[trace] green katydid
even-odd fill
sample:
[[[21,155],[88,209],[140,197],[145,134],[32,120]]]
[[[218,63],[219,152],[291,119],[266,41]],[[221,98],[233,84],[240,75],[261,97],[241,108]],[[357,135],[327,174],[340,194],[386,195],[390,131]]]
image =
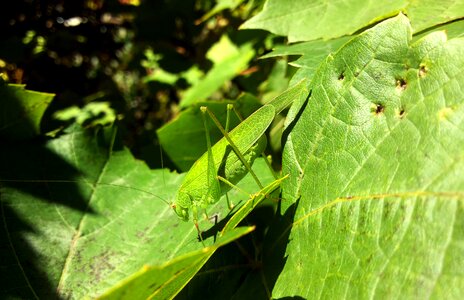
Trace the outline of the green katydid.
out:
[[[178,191],[176,199],[172,206],[178,216],[186,222],[189,218],[189,212],[191,208],[194,221],[197,228],[198,213],[219,200],[221,196],[231,189],[249,172],[255,179],[260,189],[264,188],[251,169],[253,162],[263,151],[266,146],[266,138],[264,134],[277,114],[287,107],[297,98],[307,94],[306,81],[302,81],[257,110],[228,133],[221,125],[212,113],[205,107],[201,108],[206,130],[207,150],[193,165],[186,175],[182,184]],[[206,115],[207,113],[222,132],[224,137],[211,147],[209,136],[206,124]]]

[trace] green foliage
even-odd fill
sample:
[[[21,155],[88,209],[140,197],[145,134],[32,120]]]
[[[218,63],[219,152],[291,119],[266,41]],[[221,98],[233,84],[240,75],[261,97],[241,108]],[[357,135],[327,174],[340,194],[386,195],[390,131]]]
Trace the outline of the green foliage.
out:
[[[460,18],[464,12],[464,2],[457,0],[450,0],[438,2],[431,0],[412,1],[400,0],[380,2],[368,2],[361,0],[348,0],[335,4],[329,0],[320,0],[314,1],[302,0],[290,1],[268,0],[262,12],[246,22],[242,27],[243,29],[258,28],[265,29],[277,34],[287,36],[290,42],[305,41],[320,39],[331,39],[346,35],[350,35],[361,29],[402,11],[407,13],[411,20],[414,31],[418,32],[435,25],[443,23]]]
[[[40,123],[44,113],[55,95],[52,94],[36,92],[26,90],[24,85],[6,84],[0,81],[0,99],[4,99],[0,103],[0,109],[2,113],[2,117],[0,120],[0,136],[4,138],[21,140],[30,138],[40,134]]]
[[[464,40],[462,36],[464,9],[462,1],[395,1],[376,5],[354,0],[332,5],[330,1],[228,1],[168,1],[118,4],[126,22],[112,27],[116,63],[105,69],[101,48],[93,61],[83,59],[85,78],[99,83],[94,86],[80,85],[81,80],[69,81],[59,88],[34,79],[33,62],[55,56],[54,64],[64,63],[66,55],[56,48],[58,23],[51,24],[52,31],[24,27],[7,37],[9,44],[0,43],[0,65],[9,84],[1,84],[0,147],[1,252],[3,281],[0,286],[0,298],[21,298],[189,299],[350,298],[432,298],[461,299],[464,295],[463,251],[464,229],[463,134]],[[276,170],[270,170],[264,158],[257,159],[252,168],[265,187],[261,189],[249,174],[225,196],[205,209],[209,218],[198,218],[201,238],[193,223],[180,220],[171,207],[185,174],[206,149],[205,131],[198,107],[206,104],[224,125],[227,104],[234,104],[243,119],[269,101],[281,111],[291,101],[291,107],[275,118],[275,126],[268,131],[269,146],[266,150]],[[90,0],[82,17],[107,12],[112,23],[117,22],[115,7],[92,5]],[[76,36],[66,33],[64,41],[86,44],[88,31],[82,18]],[[264,31],[236,30],[240,27],[269,30],[299,44],[283,44],[283,39]],[[213,144],[223,136],[211,121],[209,130]],[[56,96],[24,89],[23,78],[31,89],[55,92]],[[61,26],[71,26],[76,20],[64,19]],[[160,144],[165,155],[162,163],[158,150]],[[236,117],[230,125],[231,129],[241,121]],[[93,29],[96,19],[88,17]],[[229,209],[226,196],[235,207]]]
[[[182,107],[187,107],[193,104],[206,99],[226,82],[245,70],[249,62],[254,56],[254,52],[250,44],[245,44],[238,49],[230,41],[227,36],[223,36],[219,42],[211,47],[210,51],[206,55],[214,64],[210,71],[194,85],[183,93],[180,105]]]
[[[58,120],[63,121],[74,121],[78,124],[82,125],[95,126],[99,124],[102,125],[106,125],[114,123],[116,119],[115,111],[111,108],[109,102],[92,102],[85,105],[82,109],[76,106],[72,106],[68,108],[62,110],[55,113],[54,117]]]
[[[462,272],[461,249],[457,246],[464,237],[464,229],[461,225],[464,184],[462,173],[463,111],[461,90],[464,84],[461,74],[464,66],[464,39],[448,40],[443,32],[435,32],[411,44],[411,29],[406,18],[401,14],[361,34],[324,61],[313,80],[311,97],[290,133],[284,157],[284,173],[291,174],[289,180],[283,183],[283,198],[299,201],[286,250],[288,259],[276,283],[274,293],[276,297],[297,293],[305,298],[325,297],[334,298],[345,296],[349,298],[387,297],[400,298],[458,298],[464,291]],[[291,285],[286,283],[296,276],[302,280]],[[324,288],[307,288],[323,284]],[[300,251],[309,248],[314,251]]]

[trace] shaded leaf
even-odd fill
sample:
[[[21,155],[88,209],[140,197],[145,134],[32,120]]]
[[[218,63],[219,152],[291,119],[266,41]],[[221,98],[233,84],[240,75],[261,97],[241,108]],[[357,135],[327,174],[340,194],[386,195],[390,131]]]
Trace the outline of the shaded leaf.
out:
[[[281,59],[276,61],[266,81],[262,82],[259,89],[263,96],[262,95],[263,102],[266,102],[277,96],[285,90],[289,85],[289,79],[287,75],[287,60]]]
[[[226,9],[232,10],[236,8],[245,0],[217,0],[215,6],[198,20],[197,22],[203,22],[222,11]]]
[[[0,97],[2,100],[0,103],[0,110],[2,113],[0,117],[0,136],[18,140],[30,138],[39,134],[40,134],[40,122],[45,111],[51,102],[55,94],[44,93],[26,90],[24,85],[10,84],[0,84]]]

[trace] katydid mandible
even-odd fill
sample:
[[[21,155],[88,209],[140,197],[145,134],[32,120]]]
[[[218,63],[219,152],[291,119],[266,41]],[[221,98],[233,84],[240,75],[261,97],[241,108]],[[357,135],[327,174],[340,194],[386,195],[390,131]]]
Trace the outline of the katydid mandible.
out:
[[[208,150],[196,161],[186,175],[182,184],[178,191],[175,202],[172,206],[177,215],[186,222],[189,218],[189,209],[191,209],[196,227],[198,218],[198,213],[217,201],[245,176],[248,172],[252,172],[251,167],[256,157],[260,156],[266,146],[267,141],[264,134],[277,114],[287,107],[298,97],[307,92],[306,81],[302,81],[257,110],[228,133],[223,128],[211,112],[205,107],[201,108],[205,124]],[[206,124],[206,116],[207,112],[225,136],[211,147]],[[262,190],[262,187],[255,174],[251,173]]]

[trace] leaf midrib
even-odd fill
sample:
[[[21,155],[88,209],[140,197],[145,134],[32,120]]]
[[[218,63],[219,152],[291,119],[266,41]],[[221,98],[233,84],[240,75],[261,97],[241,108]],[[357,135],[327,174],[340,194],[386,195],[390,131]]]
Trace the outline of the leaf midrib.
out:
[[[57,288],[58,293],[61,291],[65,284],[66,277],[65,276],[69,269],[73,259],[76,247],[77,242],[81,235],[83,224],[88,212],[95,194],[96,190],[94,185],[99,183],[107,167],[111,157],[112,152],[111,148],[107,154],[107,157],[103,166],[99,172],[99,174],[96,180],[92,185],[92,191],[89,196],[89,200],[80,220],[71,242],[60,277]],[[74,136],[78,133],[72,132],[71,137],[71,141],[72,145],[71,147],[73,155],[73,161],[78,165],[78,161],[75,149],[76,149],[74,142]],[[78,134],[82,134],[80,131]]]

